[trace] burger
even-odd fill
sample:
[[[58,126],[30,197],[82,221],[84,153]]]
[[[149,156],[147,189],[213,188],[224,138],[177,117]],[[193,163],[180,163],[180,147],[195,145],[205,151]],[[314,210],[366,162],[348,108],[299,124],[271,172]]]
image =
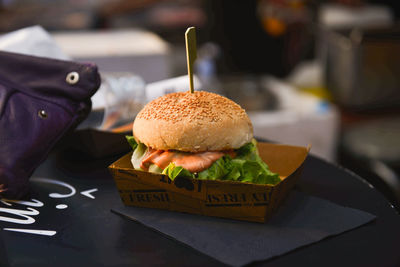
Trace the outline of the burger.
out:
[[[194,93],[186,92],[171,93],[158,98],[148,103],[137,115],[133,124],[133,136],[126,137],[133,150],[131,161],[134,168],[138,170],[165,174],[172,180],[181,177],[197,179],[237,181],[258,184],[277,184],[280,180],[279,175],[270,171],[267,165],[259,156],[255,140],[253,136],[253,129],[252,124],[244,109],[234,102],[220,95],[203,91],[195,91]]]

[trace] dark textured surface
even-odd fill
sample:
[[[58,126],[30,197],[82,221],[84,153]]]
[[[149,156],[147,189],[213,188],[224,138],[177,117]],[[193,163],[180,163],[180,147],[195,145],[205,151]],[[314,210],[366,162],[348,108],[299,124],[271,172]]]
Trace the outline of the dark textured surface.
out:
[[[359,210],[343,207],[324,200],[293,191],[278,212],[265,224],[238,221],[188,214],[178,213],[162,210],[153,210],[144,208],[119,206],[112,210],[116,212],[186,244],[224,263],[235,266],[240,266],[256,261],[265,260],[286,253],[299,247],[317,242],[327,237],[341,233],[360,226],[373,220],[375,216]]]
[[[32,181],[32,197],[43,202],[44,206],[37,209],[40,213],[33,224],[21,225],[0,221],[1,237],[6,247],[7,260],[10,266],[173,266],[219,266],[224,265],[218,261],[135,222],[110,212],[111,208],[121,204],[114,182],[105,167],[114,159],[99,161],[95,164],[89,160],[85,162],[82,158],[74,163],[61,161],[52,156],[41,165],[33,175],[33,179],[41,177],[64,181],[74,186],[77,192],[74,196],[57,199],[49,197],[50,192],[69,193],[67,189],[63,187]],[[295,250],[270,260],[251,264],[257,266],[400,266],[399,248],[400,244],[400,217],[380,193],[349,172],[310,156],[306,161],[303,173],[296,189],[311,195],[329,200],[340,205],[362,210],[377,216],[375,220],[356,229]],[[54,230],[58,233],[51,237],[4,231],[4,227]],[[91,200],[79,193],[92,188],[99,189],[92,194],[97,198]],[[57,210],[55,206],[62,203],[68,205],[67,209]],[[25,205],[13,204],[13,208],[26,209]],[[0,202],[0,208],[6,207]],[[3,212],[0,216],[6,216]]]
[[[6,247],[3,240],[2,233],[0,230],[0,266],[8,266],[8,259],[7,254]]]

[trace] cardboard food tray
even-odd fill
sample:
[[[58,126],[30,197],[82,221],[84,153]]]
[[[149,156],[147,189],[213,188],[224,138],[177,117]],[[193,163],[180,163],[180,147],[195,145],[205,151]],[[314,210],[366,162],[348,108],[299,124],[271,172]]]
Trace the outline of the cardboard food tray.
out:
[[[234,219],[257,222],[265,222],[279,206],[282,201],[300,176],[304,162],[309,152],[309,147],[302,147],[265,143],[258,143],[260,157],[266,162],[271,170],[280,174],[282,181],[275,185],[262,185],[230,181],[190,179],[176,179],[172,181],[165,175],[146,172],[133,169],[131,162],[131,153],[124,156],[109,166],[122,200],[125,205],[160,209]]]

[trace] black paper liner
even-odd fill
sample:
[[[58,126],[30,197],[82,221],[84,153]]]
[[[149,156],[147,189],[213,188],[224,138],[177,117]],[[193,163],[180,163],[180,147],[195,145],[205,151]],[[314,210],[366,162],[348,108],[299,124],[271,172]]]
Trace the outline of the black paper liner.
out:
[[[261,261],[282,255],[300,247],[312,244],[331,236],[340,234],[363,225],[375,219],[376,216],[363,211],[347,207],[340,206],[331,202],[299,192],[293,191],[279,210],[267,223],[255,223],[210,217],[153,209],[135,207],[119,206],[111,210],[115,212],[164,234],[193,248],[228,265],[241,266],[256,261]]]

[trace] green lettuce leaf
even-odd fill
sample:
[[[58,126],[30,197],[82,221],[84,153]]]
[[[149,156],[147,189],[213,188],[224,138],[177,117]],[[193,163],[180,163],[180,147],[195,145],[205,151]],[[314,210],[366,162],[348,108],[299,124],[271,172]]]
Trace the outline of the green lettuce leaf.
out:
[[[180,166],[176,166],[172,161],[163,171],[162,173],[166,175],[172,180],[174,180],[178,177],[194,178],[195,177],[194,174],[193,174],[186,169]]]
[[[253,141],[243,146],[237,150],[237,156],[233,159],[229,156],[225,156],[216,161],[210,168],[200,173],[198,178],[216,180],[214,179],[239,181],[260,184],[269,184],[274,185],[280,182],[281,180],[278,174],[270,171],[266,163],[260,158],[256,145],[256,142],[253,138]]]
[[[133,136],[130,136],[126,135],[125,137],[127,141],[132,148],[132,150],[135,150],[138,145],[136,141]]]
[[[241,176],[241,165],[240,163],[236,163],[236,165],[234,160],[232,160],[231,165],[232,163],[232,167],[229,172],[224,178],[224,180],[227,180],[238,181]]]
[[[140,166],[143,159],[146,154],[147,150],[148,150],[147,146],[141,143],[139,143],[134,151],[132,155],[132,159],[131,160],[132,164],[135,169],[141,169]]]
[[[257,141],[254,139],[251,140],[253,141],[247,144],[246,144],[237,150],[237,155],[235,159],[239,159],[255,161],[259,158],[260,158],[258,152],[257,145]]]
[[[269,184],[274,185],[280,181],[279,175],[275,173],[273,173],[268,169],[265,168],[266,164],[261,162],[257,160],[258,161],[247,161],[243,164],[242,168],[243,172],[242,173],[242,177],[243,177],[241,181],[254,183],[257,184]]]
[[[228,156],[223,156],[216,161],[207,169],[203,171],[198,173],[198,177],[197,178],[201,179],[216,180],[220,180],[224,178],[230,171],[232,169],[231,162],[231,158]]]

